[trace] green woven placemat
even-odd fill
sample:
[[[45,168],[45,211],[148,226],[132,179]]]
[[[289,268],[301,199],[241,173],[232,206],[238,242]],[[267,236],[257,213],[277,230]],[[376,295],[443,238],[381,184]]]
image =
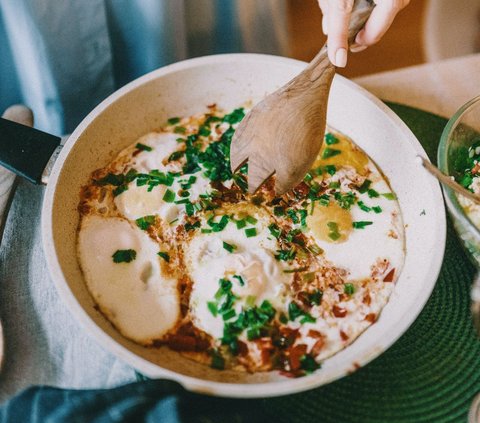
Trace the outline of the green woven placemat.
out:
[[[421,314],[409,330],[385,353],[353,374],[329,385],[300,394],[263,400],[262,404],[275,420],[281,422],[332,422],[339,423],[356,422],[466,422],[470,402],[480,390],[480,342],[477,338],[472,325],[470,313],[469,291],[475,271],[463,250],[449,220],[444,262],[438,281],[432,295]],[[400,116],[418,138],[432,161],[436,162],[437,145],[447,120],[426,112],[395,104],[388,105]]]

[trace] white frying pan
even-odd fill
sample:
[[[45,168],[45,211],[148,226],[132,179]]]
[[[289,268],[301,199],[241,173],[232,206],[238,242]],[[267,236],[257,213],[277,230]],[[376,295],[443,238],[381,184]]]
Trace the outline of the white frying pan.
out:
[[[240,397],[262,397],[292,393],[316,387],[342,377],[375,358],[395,342],[413,322],[425,304],[434,286],[442,263],[446,230],[444,206],[438,184],[415,162],[415,155],[426,156],[419,143],[403,122],[380,101],[350,81],[337,75],[333,84],[328,113],[329,124],[349,136],[372,157],[385,173],[398,196],[406,228],[406,259],[405,266],[389,302],[376,322],[350,346],[325,362],[314,374],[299,379],[288,379],[275,372],[253,374],[214,370],[189,360],[166,348],[150,349],[137,345],[121,336],[96,309],[84,283],[76,256],[76,233],[79,216],[77,210],[80,187],[87,182],[92,171],[108,164],[117,153],[142,135],[159,127],[171,116],[186,116],[205,111],[208,104],[216,103],[228,111],[249,100],[257,101],[289,80],[306,66],[303,62],[274,56],[245,54],[230,54],[188,60],[156,70],[127,85],[109,97],[90,113],[69,138],[55,162],[50,175],[46,172],[43,179],[48,181],[42,214],[43,243],[50,272],[61,297],[74,316],[100,344],[147,376],[174,379],[190,390],[221,396]],[[39,180],[39,168],[32,177],[23,165],[24,176]],[[24,165],[27,160],[18,160],[17,153],[9,155]],[[49,154],[55,149],[55,142],[51,142]],[[45,155],[40,155],[45,166]],[[5,135],[0,132],[1,143]]]

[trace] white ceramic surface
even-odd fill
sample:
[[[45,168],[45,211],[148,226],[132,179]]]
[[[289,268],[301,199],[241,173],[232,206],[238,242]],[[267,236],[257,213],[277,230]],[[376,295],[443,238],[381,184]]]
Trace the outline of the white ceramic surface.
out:
[[[300,71],[306,64],[290,59],[264,55],[232,54],[193,59],[162,68],[138,79],[113,94],[92,111],[69,138],[52,172],[46,194],[42,216],[43,239],[48,265],[61,297],[74,316],[99,343],[147,376],[174,379],[193,391],[229,397],[265,397],[296,392],[320,386],[346,375],[375,358],[393,344],[414,321],[429,297],[441,267],[445,243],[446,227],[444,207],[439,186],[415,160],[416,154],[425,155],[419,143],[403,122],[380,101],[352,82],[337,76],[333,84],[328,113],[329,124],[349,136],[372,157],[385,173],[398,196],[406,228],[406,262],[391,299],[376,322],[350,346],[324,363],[321,369],[309,376],[297,379],[288,379],[275,372],[252,375],[228,371],[219,371],[197,364],[165,348],[159,351],[141,347],[125,339],[96,311],[85,287],[75,254],[75,235],[78,222],[77,204],[81,185],[86,183],[90,172],[107,164],[117,152],[141,135],[158,127],[169,117],[203,112],[208,104],[215,103],[228,110],[240,105],[246,100],[258,100],[284,83]]]

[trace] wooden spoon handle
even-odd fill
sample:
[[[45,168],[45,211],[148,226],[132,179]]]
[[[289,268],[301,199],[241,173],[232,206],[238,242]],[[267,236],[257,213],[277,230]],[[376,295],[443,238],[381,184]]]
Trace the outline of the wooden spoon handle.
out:
[[[353,44],[356,36],[363,27],[368,19],[375,6],[374,0],[355,0],[349,25],[348,40],[349,45]],[[335,68],[328,59],[328,55],[327,44],[325,44],[310,63],[306,70],[310,75],[309,79],[312,82],[316,81],[328,68]]]

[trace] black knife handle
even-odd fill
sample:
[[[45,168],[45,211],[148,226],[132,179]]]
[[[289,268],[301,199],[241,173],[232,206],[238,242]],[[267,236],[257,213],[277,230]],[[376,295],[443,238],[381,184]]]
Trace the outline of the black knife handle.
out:
[[[0,164],[11,171],[35,184],[40,184],[44,170],[53,153],[60,144],[61,138],[12,121],[0,118]]]

